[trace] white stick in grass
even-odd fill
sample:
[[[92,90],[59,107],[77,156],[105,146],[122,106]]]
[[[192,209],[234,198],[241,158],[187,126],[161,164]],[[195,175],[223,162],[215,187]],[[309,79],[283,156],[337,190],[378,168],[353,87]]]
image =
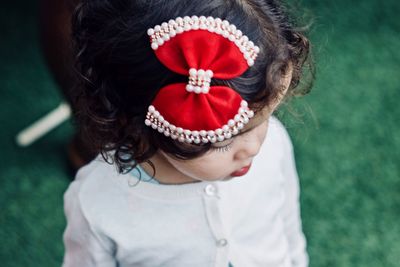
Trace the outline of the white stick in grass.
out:
[[[28,146],[68,119],[71,115],[71,110],[70,106],[66,103],[62,102],[58,107],[34,123],[20,132],[16,137],[16,141],[18,145],[23,147]]]

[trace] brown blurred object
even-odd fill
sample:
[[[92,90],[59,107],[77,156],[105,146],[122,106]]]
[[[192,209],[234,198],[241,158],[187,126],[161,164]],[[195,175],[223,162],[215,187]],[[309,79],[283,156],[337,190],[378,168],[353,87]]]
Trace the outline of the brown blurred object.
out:
[[[50,70],[55,80],[74,112],[74,101],[71,93],[71,89],[76,83],[76,77],[74,73],[74,63],[72,46],[71,41],[71,17],[75,8],[78,4],[80,0],[40,0],[39,7],[39,24],[40,40],[44,56]],[[78,133],[68,145],[68,159],[74,172],[94,158],[95,154],[83,140]]]

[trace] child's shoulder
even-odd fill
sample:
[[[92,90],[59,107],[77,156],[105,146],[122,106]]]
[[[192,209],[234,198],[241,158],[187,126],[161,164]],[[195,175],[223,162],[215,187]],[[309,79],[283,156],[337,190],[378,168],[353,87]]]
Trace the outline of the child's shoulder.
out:
[[[106,162],[99,156],[87,165],[81,168],[78,172],[73,182],[69,186],[64,195],[64,207],[66,212],[79,213],[87,219],[94,217],[102,213],[101,212],[100,208],[106,209],[116,200],[112,196],[120,196],[122,187],[118,186],[121,180],[119,175],[114,166]]]
[[[267,136],[264,147],[271,151],[280,152],[284,154],[291,153],[293,148],[291,140],[286,128],[280,120],[274,116],[271,116],[269,120],[269,126]],[[284,156],[286,155],[281,155]]]

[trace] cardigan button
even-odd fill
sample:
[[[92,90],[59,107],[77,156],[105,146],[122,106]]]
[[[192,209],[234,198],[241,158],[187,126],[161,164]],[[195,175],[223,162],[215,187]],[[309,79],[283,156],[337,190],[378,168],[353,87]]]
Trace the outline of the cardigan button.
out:
[[[215,186],[211,184],[210,184],[206,186],[204,190],[205,190],[205,193],[209,196],[215,196],[217,192],[217,190]]]
[[[225,239],[219,239],[217,242],[217,246],[220,247],[225,247],[228,243],[229,242]]]

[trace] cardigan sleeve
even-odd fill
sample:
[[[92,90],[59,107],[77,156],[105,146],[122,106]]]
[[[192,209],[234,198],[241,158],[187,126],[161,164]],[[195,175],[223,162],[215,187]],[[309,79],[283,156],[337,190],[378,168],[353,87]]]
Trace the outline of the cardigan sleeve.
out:
[[[83,211],[79,199],[79,194],[80,182],[75,180],[70,186],[64,196],[64,208],[67,221],[67,226],[63,236],[64,241],[65,251],[63,263],[62,267],[114,267],[118,265],[113,255],[112,243],[108,238],[96,232],[90,224]]]
[[[297,174],[292,144],[289,136],[283,125],[281,125],[283,134],[282,135],[284,147],[284,154],[282,167],[284,176],[284,182],[285,200],[283,214],[286,234],[288,239],[290,255],[291,257],[292,265],[296,267],[304,267],[308,266],[309,260],[306,248],[306,240],[302,230],[301,216],[300,211],[300,198],[299,179]]]

